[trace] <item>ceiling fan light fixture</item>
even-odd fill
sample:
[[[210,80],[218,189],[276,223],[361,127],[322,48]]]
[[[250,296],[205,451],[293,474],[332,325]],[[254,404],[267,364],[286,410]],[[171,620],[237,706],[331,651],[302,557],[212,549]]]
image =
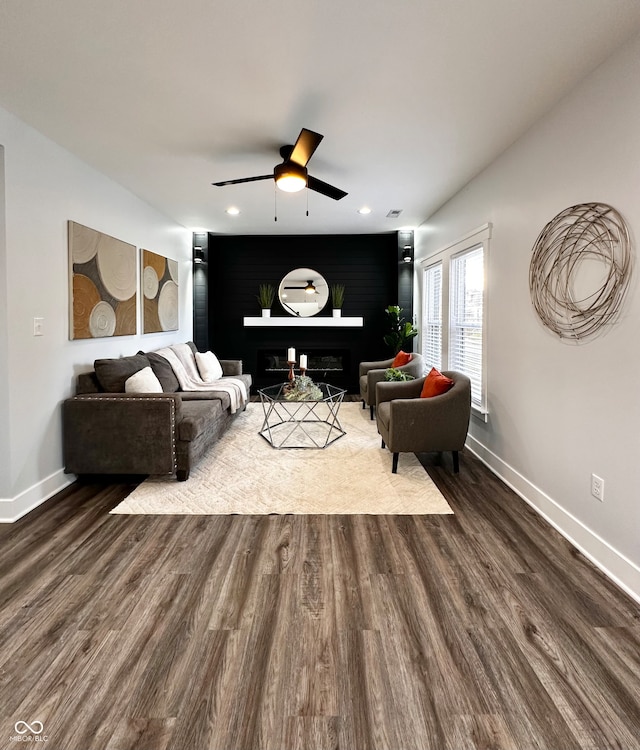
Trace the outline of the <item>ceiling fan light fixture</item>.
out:
[[[278,188],[286,192],[297,192],[303,189],[307,186],[307,172],[306,168],[299,165],[294,162],[286,162],[276,166],[274,170],[274,177]]]
[[[304,288],[305,293],[308,294],[313,294],[316,292],[316,288],[313,284],[312,281],[308,281],[306,286]]]

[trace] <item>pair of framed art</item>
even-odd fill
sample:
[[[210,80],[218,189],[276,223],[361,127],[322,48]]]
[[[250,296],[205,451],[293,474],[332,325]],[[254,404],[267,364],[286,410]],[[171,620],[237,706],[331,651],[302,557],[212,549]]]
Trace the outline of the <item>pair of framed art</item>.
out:
[[[137,334],[138,275],[137,247],[133,245],[69,220],[68,225],[70,280],[70,339],[83,339]],[[143,333],[150,333],[177,330],[179,323],[179,306],[178,262],[145,249],[141,249],[140,266],[140,291],[143,302],[141,308]]]

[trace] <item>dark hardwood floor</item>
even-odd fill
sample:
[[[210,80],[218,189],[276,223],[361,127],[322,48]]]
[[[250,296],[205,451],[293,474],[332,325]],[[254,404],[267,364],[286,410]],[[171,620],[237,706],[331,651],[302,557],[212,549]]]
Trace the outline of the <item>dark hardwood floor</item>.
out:
[[[640,609],[466,451],[458,477],[426,456],[424,464],[455,510],[455,516],[111,516],[108,512],[131,490],[131,485],[75,484],[14,525],[0,525],[0,748],[25,747],[29,732],[21,722],[42,722],[46,750],[263,750],[473,750],[599,750],[640,748]]]

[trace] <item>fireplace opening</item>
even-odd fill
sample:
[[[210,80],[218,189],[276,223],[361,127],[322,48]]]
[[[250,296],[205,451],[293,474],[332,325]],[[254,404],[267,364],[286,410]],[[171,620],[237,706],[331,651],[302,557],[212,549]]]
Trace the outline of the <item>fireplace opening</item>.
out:
[[[299,374],[299,354],[307,354],[307,375],[317,382],[328,382],[342,387],[349,370],[349,351],[344,349],[301,349],[297,355],[296,374]],[[275,383],[285,381],[289,371],[286,349],[267,349],[258,351],[258,363],[257,374],[261,380]]]

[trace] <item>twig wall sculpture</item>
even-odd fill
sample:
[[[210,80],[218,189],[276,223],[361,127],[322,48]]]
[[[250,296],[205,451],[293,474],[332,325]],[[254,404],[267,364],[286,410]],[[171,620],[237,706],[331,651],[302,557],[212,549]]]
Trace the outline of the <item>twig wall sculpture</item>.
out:
[[[538,237],[534,246],[529,275],[530,290],[533,306],[544,325],[563,339],[582,340],[596,334],[607,324],[613,323],[620,311],[629,282],[632,268],[631,251],[628,229],[621,215],[611,206],[601,203],[586,203],[567,208],[546,225]],[[589,263],[597,273],[597,280],[587,289],[580,289],[580,282],[584,282],[585,263]]]

